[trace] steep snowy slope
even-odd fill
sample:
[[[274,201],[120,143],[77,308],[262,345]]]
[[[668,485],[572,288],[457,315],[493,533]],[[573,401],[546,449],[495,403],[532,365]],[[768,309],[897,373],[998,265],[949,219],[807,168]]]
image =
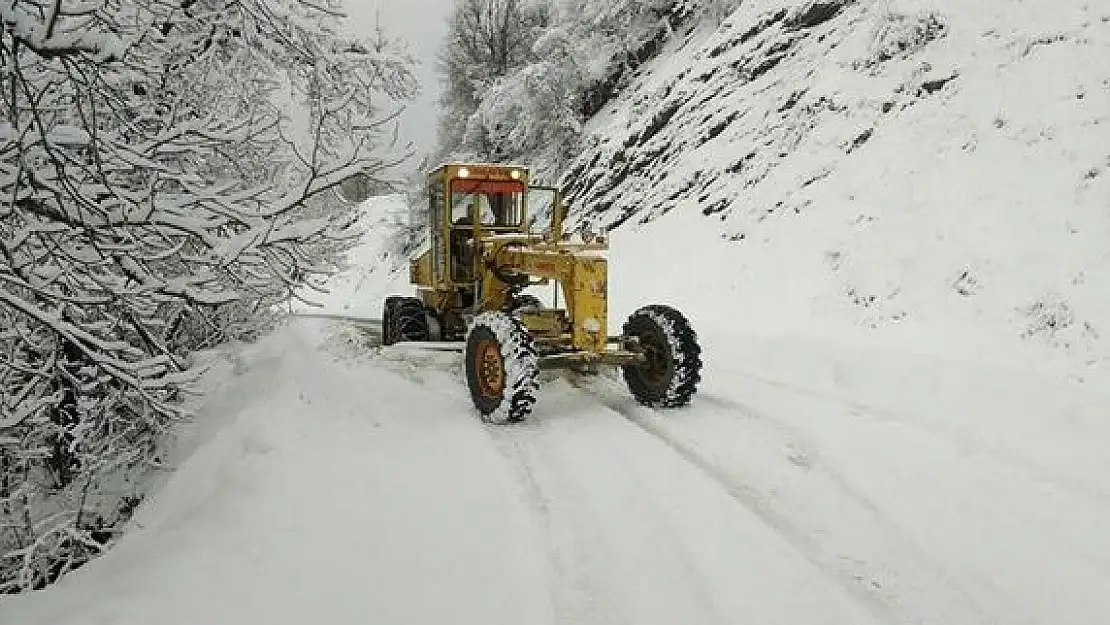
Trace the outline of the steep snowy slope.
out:
[[[1004,1],[775,0],[745,3],[720,28],[702,27],[641,71],[637,81],[592,122],[588,145],[564,179],[574,193],[578,222],[630,226],[654,220],[654,241],[668,252],[649,268],[682,279],[657,285],[661,292],[726,303],[737,327],[810,331],[1036,367],[1110,385],[1110,44],[1110,5],[1082,0],[1019,2]],[[692,280],[705,294],[691,293],[690,266],[698,268]]]

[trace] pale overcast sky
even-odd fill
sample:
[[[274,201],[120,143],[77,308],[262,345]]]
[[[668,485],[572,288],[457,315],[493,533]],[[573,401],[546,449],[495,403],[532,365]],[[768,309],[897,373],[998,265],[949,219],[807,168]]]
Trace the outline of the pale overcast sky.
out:
[[[435,103],[439,90],[438,78],[435,69],[435,59],[445,35],[447,20],[455,0],[345,0],[346,9],[353,31],[357,33],[364,27],[366,35],[371,32],[379,16],[387,33],[401,37],[408,41],[410,52],[422,64],[415,69],[423,90],[417,101],[409,107],[402,122],[403,140],[413,141],[419,154],[431,151],[434,147],[436,138],[437,114]]]

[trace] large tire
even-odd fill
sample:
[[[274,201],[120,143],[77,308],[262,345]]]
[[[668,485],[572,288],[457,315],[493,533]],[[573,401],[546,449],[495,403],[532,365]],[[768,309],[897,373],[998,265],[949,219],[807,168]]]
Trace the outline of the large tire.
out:
[[[644,365],[628,365],[623,367],[623,374],[633,396],[642,404],[653,407],[675,408],[688,404],[694,394],[701,375],[702,364],[700,356],[701,351],[696,334],[685,317],[675,309],[661,305],[650,305],[642,308],[630,315],[623,328],[624,336],[637,339],[647,359]]]
[[[383,321],[383,345],[390,345],[401,342],[418,341],[416,342],[428,341],[430,337],[430,331],[425,309],[422,301],[417,298],[400,297],[396,298],[388,298]]]
[[[382,345],[387,346],[394,344],[396,341],[393,334],[393,318],[397,303],[406,298],[399,296],[390,296],[385,299],[383,306],[383,310],[381,332],[381,341]]]
[[[538,394],[538,357],[532,336],[519,320],[500,312],[486,312],[474,318],[467,335],[465,358],[467,382],[474,404],[484,421],[498,424],[522,421],[530,414]]]

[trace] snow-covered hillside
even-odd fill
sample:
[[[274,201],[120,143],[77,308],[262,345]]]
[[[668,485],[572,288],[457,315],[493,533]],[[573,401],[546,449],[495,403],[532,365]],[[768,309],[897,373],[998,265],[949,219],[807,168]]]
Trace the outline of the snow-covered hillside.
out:
[[[585,148],[564,179],[574,193],[578,220],[603,225],[653,223],[647,234],[667,253],[642,270],[662,276],[655,286],[659,295],[714,303],[742,329],[810,332],[1042,369],[1110,385],[1110,50],[1110,5],[1084,0],[1035,1],[774,0],[745,3],[721,25],[702,24],[641,70],[633,84],[592,121]]]
[[[471,407],[458,353],[374,347],[374,331],[331,320],[297,318],[261,342],[215,355],[200,416],[167,459],[177,470],[137,511],[130,530],[113,550],[45,591],[0,600],[0,623],[7,625],[282,625],[370,623],[476,625],[657,623],[1002,624],[1102,623],[1110,616],[1110,429],[1104,417],[1109,396],[1035,374],[884,349],[845,346],[803,335],[773,336],[734,323],[720,301],[679,301],[698,329],[707,364],[701,391],[686,410],[658,412],[638,406],[618,379],[546,377],[534,416],[518,427],[484,426]],[[373,314],[385,294],[404,292],[404,276],[381,262],[392,249],[385,227],[402,206],[393,198],[367,206],[368,236],[324,300],[324,314]],[[657,252],[652,234],[617,231],[619,251],[613,254],[614,321],[639,304],[666,300],[649,272]]]

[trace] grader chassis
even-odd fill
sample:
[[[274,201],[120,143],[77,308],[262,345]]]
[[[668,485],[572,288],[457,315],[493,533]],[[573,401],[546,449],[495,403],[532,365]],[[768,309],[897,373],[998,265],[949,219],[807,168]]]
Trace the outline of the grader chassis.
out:
[[[410,280],[416,287],[416,297],[391,296],[383,304],[382,343],[466,340],[464,354],[468,387],[482,419],[492,422],[523,421],[536,402],[539,370],[568,368],[595,373],[602,366],[619,366],[634,397],[646,406],[677,407],[688,403],[700,379],[701,361],[697,336],[682,313],[665,305],[646,306],[631,314],[617,337],[607,333],[608,303],[607,240],[584,232],[576,243],[564,230],[564,206],[559,189],[530,185],[527,167],[457,163],[444,165],[430,172],[427,179],[429,236],[426,250],[410,264]],[[549,225],[540,232],[532,232],[536,218],[529,215],[529,193],[550,194]],[[553,306],[547,307],[524,289],[553,284]],[[560,291],[566,306],[558,306]]]

